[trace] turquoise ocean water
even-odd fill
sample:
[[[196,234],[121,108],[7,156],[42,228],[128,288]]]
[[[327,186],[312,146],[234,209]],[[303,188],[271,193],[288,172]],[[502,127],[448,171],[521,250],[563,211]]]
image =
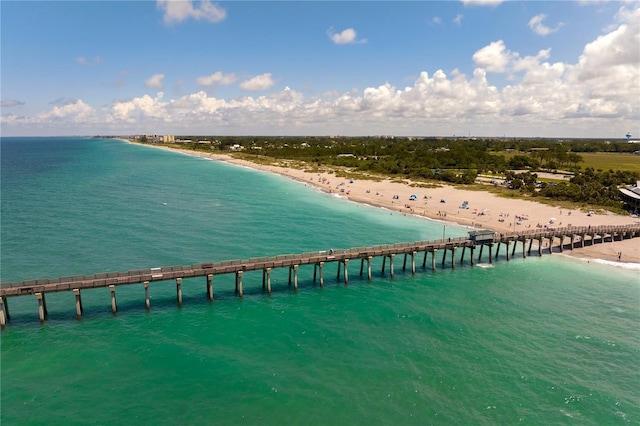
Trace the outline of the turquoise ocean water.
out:
[[[5,425],[133,424],[312,425],[437,425],[554,424],[597,425],[640,424],[640,280],[638,272],[553,255],[471,267],[421,269],[414,276],[397,262],[395,278],[381,275],[381,259],[374,262],[374,279],[359,278],[359,264],[351,264],[349,286],[335,280],[336,265],[325,266],[325,288],[312,284],[313,267],[301,267],[298,293],[287,287],[287,270],[274,271],[271,296],[262,293],[260,272],[244,274],[245,298],[234,297],[233,276],[214,277],[215,302],[208,303],[203,278],[183,281],[183,308],[177,307],[174,282],[151,283],[151,311],[146,312],[142,285],[117,287],[119,312],[112,316],[108,289],[83,291],[84,317],[76,320],[73,293],[47,294],[49,320],[40,325],[34,296],[9,298],[11,321],[1,335],[0,420]],[[466,235],[462,228],[351,203],[274,175],[115,140],[68,138],[1,138],[1,281],[85,274],[417,240]]]

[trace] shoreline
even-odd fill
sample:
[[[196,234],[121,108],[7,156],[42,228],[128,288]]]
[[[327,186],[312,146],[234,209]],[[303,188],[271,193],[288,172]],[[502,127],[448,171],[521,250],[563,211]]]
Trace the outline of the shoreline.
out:
[[[328,194],[336,194],[350,201],[406,214],[410,214],[434,220],[478,229],[485,228],[498,232],[523,230],[535,227],[571,226],[623,225],[640,223],[640,218],[613,214],[608,212],[590,214],[577,209],[567,210],[528,200],[503,198],[489,192],[459,189],[443,183],[426,188],[408,179],[390,179],[384,177],[380,180],[352,179],[336,176],[335,171],[313,172],[271,164],[260,164],[223,154],[217,154],[144,144],[151,147],[169,150],[189,155],[272,173],[309,185]],[[640,242],[637,238],[591,246],[565,252],[567,256],[623,268],[640,270]]]

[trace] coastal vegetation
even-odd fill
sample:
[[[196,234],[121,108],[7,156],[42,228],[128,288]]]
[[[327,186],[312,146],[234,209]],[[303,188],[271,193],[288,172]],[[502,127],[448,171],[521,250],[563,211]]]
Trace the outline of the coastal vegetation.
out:
[[[568,202],[619,210],[623,207],[617,190],[620,186],[633,184],[640,179],[640,155],[636,155],[638,146],[625,141],[532,139],[480,138],[405,138],[383,137],[211,137],[193,136],[180,138],[172,146],[184,149],[231,154],[255,162],[285,161],[289,164],[320,169],[345,169],[351,172],[365,175],[469,185],[480,183],[507,188],[510,195]],[[496,177],[487,180],[483,176]]]

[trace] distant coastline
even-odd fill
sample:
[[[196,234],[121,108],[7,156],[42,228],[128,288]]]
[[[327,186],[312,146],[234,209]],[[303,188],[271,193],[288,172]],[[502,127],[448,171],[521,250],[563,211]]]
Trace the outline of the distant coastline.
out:
[[[188,150],[156,145],[140,144],[154,148],[158,148],[277,174],[313,186],[326,193],[335,194],[355,202],[383,208],[403,214],[410,214],[469,227],[490,229],[500,232],[549,226],[575,226],[620,225],[640,223],[638,218],[610,213],[589,214],[578,209],[563,209],[532,201],[499,197],[489,192],[466,190],[443,184],[433,188],[421,188],[419,183],[406,179],[399,180],[383,177],[379,180],[352,180],[336,176],[335,172],[316,173],[274,164],[260,164],[235,158],[229,155]],[[600,259],[610,265],[640,270],[640,241],[632,239],[587,247],[565,252],[569,256],[590,260]],[[129,143],[139,144],[135,141],[117,138]],[[413,201],[411,195],[417,195]]]

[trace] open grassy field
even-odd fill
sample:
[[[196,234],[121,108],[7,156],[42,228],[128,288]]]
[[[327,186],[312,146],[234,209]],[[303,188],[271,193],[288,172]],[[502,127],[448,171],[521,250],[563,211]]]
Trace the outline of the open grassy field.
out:
[[[640,155],[629,153],[613,153],[600,152],[596,153],[577,153],[585,160],[578,165],[584,170],[589,167],[592,167],[596,170],[608,171],[609,169],[616,170],[631,171],[640,172]],[[496,152],[497,155],[502,155],[508,160],[516,155],[527,155],[527,153],[519,152]]]
[[[584,162],[578,164],[583,168],[592,167],[596,170],[600,169],[604,171],[613,170],[619,170],[640,172],[640,155],[625,153],[578,153],[583,157]]]

